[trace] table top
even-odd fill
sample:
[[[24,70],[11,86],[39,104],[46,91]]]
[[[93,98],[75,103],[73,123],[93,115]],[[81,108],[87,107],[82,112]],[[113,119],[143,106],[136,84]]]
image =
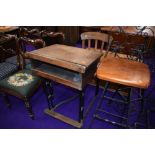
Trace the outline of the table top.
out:
[[[32,51],[33,52],[27,52],[26,54],[28,57],[29,58],[37,60],[51,64],[61,67],[65,68],[82,73],[86,73],[85,72],[90,65],[94,62],[98,61],[102,54],[99,52],[89,50],[75,47],[73,47],[65,45],[55,44],[56,45],[47,46],[47,47]]]
[[[0,26],[0,32],[2,32],[3,33],[12,31],[18,29],[18,27],[16,26]]]
[[[137,34],[138,30],[137,31],[136,26],[123,26],[123,29],[126,33],[131,34]],[[111,31],[115,32],[119,31],[118,26],[103,26],[102,28],[101,26],[101,31],[105,31],[110,32]],[[154,37],[152,32],[148,29],[144,29],[146,30],[142,31],[148,33],[148,36],[153,37]],[[147,28],[150,28],[154,33],[155,36],[155,26],[147,26]]]

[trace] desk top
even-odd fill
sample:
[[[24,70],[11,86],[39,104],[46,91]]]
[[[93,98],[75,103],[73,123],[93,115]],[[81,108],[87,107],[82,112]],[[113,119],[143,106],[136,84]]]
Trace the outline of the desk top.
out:
[[[55,44],[56,45],[47,46],[47,47],[32,51],[33,52],[27,52],[26,54],[28,57],[29,58],[37,60],[51,64],[61,67],[65,68],[82,73],[86,73],[85,72],[90,65],[94,62],[98,61],[102,54],[99,52],[89,50],[80,48],[63,45]]]
[[[131,34],[137,34],[138,30],[137,31],[136,26],[124,26],[123,29],[126,33]],[[102,28],[101,26],[101,31],[105,31],[110,32],[112,29],[113,32],[117,32],[119,30],[118,27],[119,26],[103,26]],[[154,37],[152,32],[148,29],[144,29],[146,30],[142,31],[148,33],[148,36],[153,37]],[[147,28],[150,28],[154,33],[155,36],[155,26],[147,26]]]

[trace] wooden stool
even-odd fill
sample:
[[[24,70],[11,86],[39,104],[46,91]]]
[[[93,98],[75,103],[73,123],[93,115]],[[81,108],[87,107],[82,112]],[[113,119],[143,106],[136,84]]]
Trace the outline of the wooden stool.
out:
[[[131,49],[130,54],[129,56],[129,54],[124,57],[123,58],[119,56],[119,47],[123,47],[121,45],[117,48],[114,58],[111,54],[107,54],[106,57],[101,60],[98,66],[97,73],[96,71],[96,76],[98,80],[97,84],[96,91],[98,94],[99,86],[99,81],[104,81],[106,82],[102,93],[98,102],[98,104],[93,116],[93,118],[90,125],[90,128],[93,123],[94,118],[98,118],[100,120],[120,126],[124,128],[131,128],[130,124],[129,123],[129,117],[131,109],[131,103],[135,101],[141,101],[141,112],[144,111],[144,90],[147,89],[150,84],[150,72],[149,67],[145,64],[143,62],[143,54],[146,49],[147,45],[146,45],[148,37],[145,32],[143,36],[144,38],[144,44],[139,46],[140,48],[133,51],[133,54]],[[107,111],[102,108],[102,103],[103,99],[106,99],[114,101],[115,103],[118,102],[123,103],[123,105],[128,105],[128,109],[127,116],[121,116],[112,112]],[[118,88],[116,89],[115,93],[113,93],[112,97],[106,96],[107,91],[111,82],[112,83],[118,84]],[[110,120],[102,117],[98,114],[99,112],[112,116],[119,118],[123,121],[127,122],[125,123]],[[137,88],[141,91],[140,92],[137,99],[131,100],[132,88]],[[120,92],[122,90],[121,86],[125,87],[127,87],[122,89],[127,90],[127,97],[123,96]],[[121,97],[121,99],[115,98],[113,97],[117,94],[116,93]],[[127,45],[129,45],[129,39],[127,37],[126,42],[127,40]],[[142,29],[138,34],[138,35],[142,35]],[[125,46],[125,41],[121,44]]]

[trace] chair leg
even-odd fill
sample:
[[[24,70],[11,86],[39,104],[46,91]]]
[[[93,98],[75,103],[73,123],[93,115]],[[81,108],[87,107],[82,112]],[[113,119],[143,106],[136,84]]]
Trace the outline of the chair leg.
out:
[[[131,108],[129,107],[131,107],[130,103],[131,105],[130,99],[131,101],[131,88],[129,88],[127,93],[128,93],[126,100],[127,103],[125,104],[123,104],[123,110],[122,111],[123,115],[127,115],[127,120],[123,119],[121,120],[121,124],[125,124],[125,122],[128,126],[129,117]]]
[[[26,99],[28,98],[24,99],[24,102],[29,114],[30,118],[34,120],[34,114],[32,110],[32,106],[30,104],[28,99]]]
[[[145,109],[144,108],[144,90],[142,89],[140,89],[141,101],[141,112],[139,113],[144,113]]]
[[[9,109],[11,108],[11,103],[10,105],[9,99],[7,95],[3,93],[2,96],[3,94],[3,99],[5,104],[6,104]]]
[[[129,126],[129,119],[132,106],[131,97],[132,92],[132,88],[130,88],[128,92],[127,100],[128,104],[127,118],[127,126]]]
[[[138,128],[138,126],[141,126],[145,128],[150,128],[150,119],[149,114],[150,116],[150,110],[145,110],[145,102],[144,93],[144,89],[139,89],[139,95],[141,99],[140,102],[140,111],[137,118],[137,122],[135,123],[135,127]],[[141,120],[147,120],[145,122],[147,123],[141,123]]]
[[[109,85],[109,82],[106,82],[105,87],[104,86],[103,91],[99,101],[98,102],[97,108],[96,109],[93,115],[91,122],[89,126],[89,128],[91,128],[94,120],[97,114],[98,109],[101,107],[102,102],[104,98],[104,96]]]
[[[150,110],[147,110],[147,129],[150,129],[151,128],[150,119]]]

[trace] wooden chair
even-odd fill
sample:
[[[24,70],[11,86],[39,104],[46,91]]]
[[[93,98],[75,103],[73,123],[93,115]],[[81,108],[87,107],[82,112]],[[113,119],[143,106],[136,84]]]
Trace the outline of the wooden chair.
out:
[[[12,54],[17,55],[18,55],[16,51],[11,48],[8,47],[6,50],[5,47],[1,46],[0,47],[0,56],[1,60],[0,67],[0,80],[1,80],[15,72],[19,69],[19,58],[20,57],[16,56],[16,63],[14,64],[10,63],[5,61],[7,55],[8,56]],[[15,40],[16,40],[16,36],[14,35],[8,35],[4,37],[6,38],[5,39],[10,40],[8,41],[13,40],[14,40],[15,46],[14,44],[15,48],[17,46]],[[6,40],[4,41],[7,42]]]
[[[18,98],[24,101],[26,108],[28,109],[29,115],[33,120],[34,118],[34,116],[31,105],[29,102],[29,100],[38,89],[41,83],[41,79],[33,74],[31,70],[25,69],[24,68],[24,64],[26,58],[25,58],[23,53],[26,52],[21,50],[23,48],[20,48],[26,40],[26,38],[19,38],[21,39],[16,38],[16,40],[18,47],[17,52],[20,58],[20,64],[22,69],[19,71],[5,78],[0,81],[0,92],[10,95],[16,96]],[[8,106],[9,103],[7,103]],[[8,102],[8,100],[6,101]]]
[[[8,58],[16,55],[16,53],[14,53],[16,50],[16,43],[15,39],[16,35],[2,34],[0,34],[0,44],[1,48],[0,57],[0,62],[3,62]],[[7,53],[3,53],[5,52],[1,49],[5,48],[3,49],[10,49],[6,51],[8,52]]]
[[[30,45],[34,47],[34,49],[37,49],[45,47],[45,42],[41,39],[31,39],[27,37],[20,37],[19,41],[20,49],[20,54],[19,54],[21,58],[19,59],[20,67],[24,68],[23,67],[23,66],[27,69],[31,69],[31,63],[29,59],[23,59],[21,56],[25,55],[24,54],[27,50],[27,46]],[[11,64],[17,64],[17,56],[13,56],[13,57],[8,58],[4,61]]]
[[[133,126],[129,124],[129,117],[131,109],[131,103],[135,101],[141,101],[141,109],[145,110],[144,109],[144,90],[147,89],[150,84],[150,72],[149,67],[145,64],[141,62],[144,60],[140,60],[144,57],[141,57],[138,53],[137,55],[138,59],[134,59],[136,55],[129,57],[122,58],[117,55],[119,52],[119,48],[114,52],[116,52],[114,56],[115,57],[109,57],[107,53],[107,56],[103,59],[102,59],[98,66],[96,74],[98,81],[104,81],[106,82],[96,109],[94,113],[93,118],[91,122],[90,127],[92,126],[94,119],[97,119],[120,126],[124,128],[128,128],[133,127]],[[118,115],[118,114],[107,111],[104,109],[102,103],[104,99],[112,100],[116,103],[120,102],[121,103],[128,106],[127,110],[128,110],[127,114],[122,116]],[[111,97],[107,96],[107,91],[111,82],[112,83],[118,84],[118,87]],[[133,87],[139,89],[139,94],[137,99],[135,100],[131,100],[132,89]],[[99,114],[100,112],[110,116],[116,117],[119,119],[121,119],[121,123],[110,119],[105,117],[106,116],[103,117]],[[122,99],[115,98],[115,95],[119,92],[123,90],[127,90],[127,95],[126,97],[119,93],[120,98]],[[99,86],[97,81],[96,93],[97,91],[98,93]],[[148,38],[145,33],[144,38]],[[143,45],[145,48],[145,41]],[[143,55],[143,51],[141,51],[142,53]],[[143,35],[143,33],[140,34]],[[145,50],[144,47],[143,50]],[[123,44],[124,46],[124,41]],[[121,47],[123,46],[118,46]],[[141,50],[143,49],[138,49]],[[125,121],[126,123],[123,122]]]
[[[81,34],[82,46],[82,48],[85,48],[83,49],[88,48],[86,49],[91,50],[95,52],[96,51],[98,51],[102,53],[102,55],[101,59],[105,57],[106,56],[108,52],[110,47],[113,40],[113,38],[107,34],[98,32],[85,32]],[[97,81],[96,82],[96,78],[94,75],[94,77],[89,83],[93,85],[95,85]],[[98,92],[94,93],[97,94],[97,93]]]
[[[112,42],[113,38],[107,34],[98,32],[85,32],[81,34],[82,46],[82,48],[86,48],[86,42],[88,46],[87,45],[88,50],[99,51],[103,53],[103,55],[107,55],[106,54],[109,49]]]
[[[31,39],[40,39],[44,40],[45,44],[46,42],[46,46],[47,46],[58,43],[63,43],[63,42],[65,38],[64,34],[61,32],[52,32],[48,30],[39,28],[38,27],[30,28],[30,29],[23,27],[21,27],[20,30],[20,37],[27,37]]]

